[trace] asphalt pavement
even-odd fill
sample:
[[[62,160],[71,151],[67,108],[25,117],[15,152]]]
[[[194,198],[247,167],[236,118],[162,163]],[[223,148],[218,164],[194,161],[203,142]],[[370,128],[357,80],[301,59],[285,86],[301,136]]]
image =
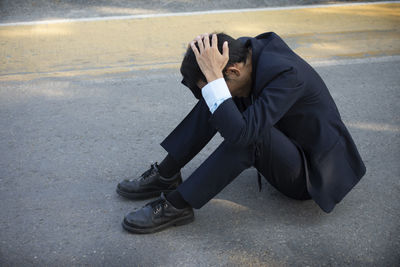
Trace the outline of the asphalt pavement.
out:
[[[176,67],[161,68],[153,59],[147,69],[126,69],[109,63],[110,57],[91,57],[88,65],[79,75],[79,67],[62,58],[63,49],[58,47],[48,61],[69,63],[68,68],[55,64],[46,65],[47,69],[41,72],[42,65],[33,64],[34,53],[27,48],[22,56],[17,53],[18,47],[4,49],[12,36],[5,38],[0,29],[0,52],[10,56],[0,69],[0,266],[397,266],[400,262],[400,115],[400,67],[399,38],[397,29],[378,30],[371,24],[371,34],[358,39],[359,44],[370,40],[369,46],[360,45],[360,49],[374,49],[383,35],[388,40],[378,54],[363,53],[356,55],[351,51],[343,56],[334,55],[309,59],[328,86],[366,164],[367,174],[360,182],[331,213],[326,214],[312,201],[299,202],[283,196],[265,182],[262,191],[258,192],[256,170],[250,169],[245,171],[202,209],[194,211],[196,218],[193,223],[150,235],[133,235],[124,231],[120,224],[125,214],[144,205],[147,201],[128,201],[115,194],[115,186],[122,178],[139,176],[152,162],[162,160],[166,153],[159,144],[190,110],[196,102],[190,92],[180,84],[180,74]],[[183,170],[184,180],[223,140],[217,135]],[[286,37],[290,44],[306,51],[307,43],[302,34]],[[393,19],[386,23],[368,9],[363,12],[384,26],[393,25]],[[16,66],[31,68],[29,72],[6,72]],[[338,43],[352,38],[336,33]],[[97,71],[99,66],[111,66],[112,71]],[[31,65],[25,66],[19,60],[24,60]],[[38,40],[45,40],[47,35],[41,35]],[[32,47],[41,41],[31,41]],[[12,32],[21,33],[21,27]]]

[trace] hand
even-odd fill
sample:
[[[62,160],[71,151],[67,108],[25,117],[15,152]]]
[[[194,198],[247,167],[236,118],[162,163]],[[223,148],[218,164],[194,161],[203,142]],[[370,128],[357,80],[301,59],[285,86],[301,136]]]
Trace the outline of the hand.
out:
[[[198,40],[196,39],[201,39],[201,40],[205,38],[206,36],[210,36],[209,35],[208,33],[203,33],[205,34],[201,34],[196,37],[192,40],[192,42],[196,42]],[[189,44],[190,46],[190,43]]]
[[[192,49],[196,57],[196,60],[201,70],[205,76],[208,83],[217,79],[224,77],[222,72],[228,62],[229,58],[229,53],[228,42],[225,41],[223,45],[223,50],[222,55],[218,49],[218,40],[216,34],[212,34],[212,43],[210,48],[209,35],[207,34],[201,36],[197,36],[194,41],[190,43]],[[199,49],[195,46],[195,42],[197,42]]]

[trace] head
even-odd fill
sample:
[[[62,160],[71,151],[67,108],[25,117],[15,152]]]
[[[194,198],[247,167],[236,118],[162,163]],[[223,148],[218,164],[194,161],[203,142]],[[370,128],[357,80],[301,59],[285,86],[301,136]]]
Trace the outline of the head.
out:
[[[218,49],[222,54],[222,46],[225,41],[228,41],[229,51],[229,60],[223,71],[224,78],[233,97],[234,96],[247,96],[251,90],[251,51],[240,41],[235,39],[230,36],[223,33],[217,33],[218,43]],[[182,62],[180,70],[183,77],[182,83],[190,89],[197,98],[201,98],[201,88],[207,84],[206,78],[200,69],[197,63],[196,58],[190,46],[189,45]],[[210,36],[210,42],[211,40],[211,34]]]

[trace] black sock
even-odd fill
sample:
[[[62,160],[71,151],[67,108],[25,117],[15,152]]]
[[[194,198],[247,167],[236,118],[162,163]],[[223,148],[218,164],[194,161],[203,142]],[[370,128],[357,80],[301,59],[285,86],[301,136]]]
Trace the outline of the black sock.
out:
[[[171,192],[166,196],[166,198],[172,205],[173,206],[178,209],[182,209],[190,205],[184,200],[182,196],[179,192],[178,190],[175,190]]]
[[[169,178],[171,177],[180,171],[181,167],[172,157],[168,154],[163,161],[159,164],[158,165],[158,170],[161,176],[165,178]]]

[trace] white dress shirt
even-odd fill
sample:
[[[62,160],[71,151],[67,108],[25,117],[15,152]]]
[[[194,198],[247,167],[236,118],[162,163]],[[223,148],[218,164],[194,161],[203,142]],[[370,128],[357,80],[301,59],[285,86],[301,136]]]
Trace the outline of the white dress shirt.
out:
[[[211,113],[215,113],[214,112],[218,107],[221,104],[227,99],[231,98],[232,97],[225,81],[222,77],[209,83],[203,87],[201,91],[204,99],[205,99],[206,103],[209,108]]]

